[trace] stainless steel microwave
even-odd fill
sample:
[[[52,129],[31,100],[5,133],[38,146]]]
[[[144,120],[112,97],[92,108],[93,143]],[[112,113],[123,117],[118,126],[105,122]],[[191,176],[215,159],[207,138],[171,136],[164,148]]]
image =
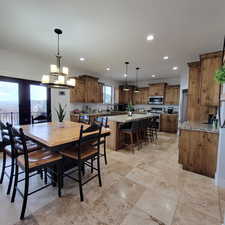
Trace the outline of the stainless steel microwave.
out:
[[[164,97],[162,96],[151,96],[150,95],[148,104],[155,105],[160,105],[164,104]]]

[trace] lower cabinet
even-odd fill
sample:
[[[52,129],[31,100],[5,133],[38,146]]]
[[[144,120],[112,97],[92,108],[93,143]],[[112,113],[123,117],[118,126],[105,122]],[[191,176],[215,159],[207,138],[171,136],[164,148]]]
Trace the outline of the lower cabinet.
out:
[[[179,143],[179,163],[183,165],[183,169],[200,174],[213,178],[215,176],[217,161],[218,136],[219,134],[200,131],[184,130],[180,130]]]
[[[166,132],[175,133],[177,132],[178,122],[178,115],[176,114],[161,114],[160,117],[160,131]]]

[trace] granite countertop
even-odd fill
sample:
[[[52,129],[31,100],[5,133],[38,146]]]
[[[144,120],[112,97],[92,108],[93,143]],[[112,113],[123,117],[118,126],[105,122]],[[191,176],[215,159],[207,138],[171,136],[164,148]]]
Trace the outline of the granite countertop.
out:
[[[95,116],[111,115],[116,114],[124,114],[127,112],[119,111],[108,111],[110,112],[104,111],[106,112],[102,112],[88,113],[75,113],[71,112],[71,115],[79,116],[80,115]]]
[[[212,124],[207,124],[195,122],[191,122],[185,121],[187,122],[184,122],[180,124],[179,125],[179,129],[188,130],[200,131],[212,133],[219,133],[219,129],[217,129],[213,128]]]
[[[108,119],[110,121],[122,123],[131,122],[131,121],[145,118],[152,117],[152,114],[148,113],[150,114],[134,114],[131,116],[125,115],[109,116]]]

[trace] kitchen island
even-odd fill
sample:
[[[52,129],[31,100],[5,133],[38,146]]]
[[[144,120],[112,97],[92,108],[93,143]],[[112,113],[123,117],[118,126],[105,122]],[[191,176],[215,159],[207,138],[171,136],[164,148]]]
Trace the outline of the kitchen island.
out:
[[[146,119],[144,118],[152,117],[152,114],[133,114],[132,116],[124,115],[110,116],[108,117],[108,121],[109,127],[111,131],[111,135],[107,138],[107,146],[108,148],[113,150],[117,150],[123,147],[124,145],[124,136],[121,134],[120,129],[121,125],[137,120]]]

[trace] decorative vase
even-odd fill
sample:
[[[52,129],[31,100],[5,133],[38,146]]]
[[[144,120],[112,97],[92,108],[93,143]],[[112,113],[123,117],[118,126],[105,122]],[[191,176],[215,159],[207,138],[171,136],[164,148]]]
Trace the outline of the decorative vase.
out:
[[[132,111],[129,111],[128,114],[128,116],[132,116]]]
[[[64,126],[64,122],[58,122],[57,125],[59,128],[63,128]]]

